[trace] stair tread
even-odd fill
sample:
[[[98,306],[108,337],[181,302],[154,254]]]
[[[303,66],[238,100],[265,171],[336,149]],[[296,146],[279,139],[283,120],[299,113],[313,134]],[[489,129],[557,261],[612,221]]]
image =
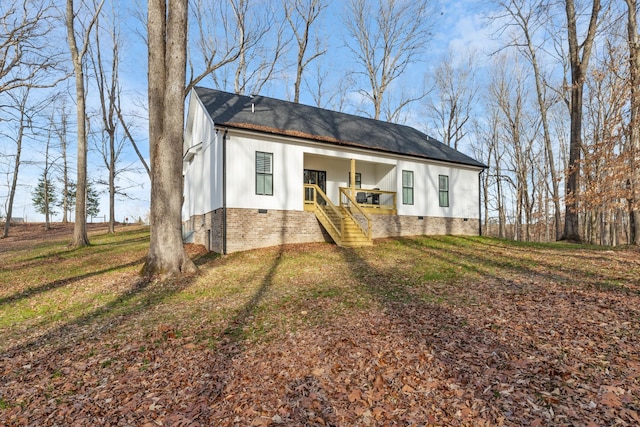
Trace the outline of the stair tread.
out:
[[[373,242],[362,229],[358,221],[351,217],[348,211],[342,207],[338,208],[342,215],[342,217],[336,213],[333,209],[329,209],[325,206],[320,206],[316,205],[316,216],[322,225],[338,246],[345,247],[355,247],[372,246]],[[328,221],[331,224],[324,224]],[[318,211],[322,211],[321,215]]]

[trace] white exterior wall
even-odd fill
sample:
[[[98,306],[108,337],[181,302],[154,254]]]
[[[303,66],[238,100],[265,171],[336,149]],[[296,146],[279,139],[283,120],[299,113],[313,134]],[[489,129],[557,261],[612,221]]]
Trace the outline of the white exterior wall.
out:
[[[398,215],[410,215],[440,217],[466,218],[475,219],[479,218],[479,170],[451,165],[401,160],[398,164],[397,171],[397,205]],[[402,205],[402,170],[413,171],[414,177],[414,205]],[[449,207],[439,207],[439,175],[447,175],[449,179]]]
[[[227,138],[227,208],[236,208],[266,209],[289,210],[303,210],[303,182],[302,153],[297,147],[271,141],[261,137],[246,137],[230,131]],[[273,195],[256,195],[255,180],[255,158],[257,151],[273,153]]]
[[[222,207],[222,185],[223,181],[222,146],[222,132],[216,133],[214,124],[196,96],[192,96],[189,105],[183,153],[187,152],[191,147],[197,148],[191,161],[183,163],[184,189],[183,219],[187,219],[194,215],[201,215]]]

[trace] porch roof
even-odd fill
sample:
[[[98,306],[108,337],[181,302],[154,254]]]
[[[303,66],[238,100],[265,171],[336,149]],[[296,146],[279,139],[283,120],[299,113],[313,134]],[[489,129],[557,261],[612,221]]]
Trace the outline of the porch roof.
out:
[[[379,151],[484,168],[484,164],[454,149],[411,127],[295,103],[257,95],[253,96],[245,96],[196,86],[194,90],[216,125],[303,138],[336,145],[355,147]]]

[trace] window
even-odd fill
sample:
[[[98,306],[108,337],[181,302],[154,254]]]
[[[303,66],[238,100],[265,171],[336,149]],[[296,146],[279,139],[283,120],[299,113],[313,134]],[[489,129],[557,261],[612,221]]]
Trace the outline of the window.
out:
[[[355,188],[361,188],[361,173],[357,173],[356,171],[355,176]],[[349,172],[348,182],[347,185],[350,186],[351,184],[351,172]]]
[[[408,205],[413,205],[414,201],[414,194],[413,171],[406,171],[402,170],[402,200],[403,204]]]
[[[273,153],[256,152],[256,195],[273,195]]]
[[[439,203],[440,207],[449,207],[449,177],[446,175],[439,175]]]

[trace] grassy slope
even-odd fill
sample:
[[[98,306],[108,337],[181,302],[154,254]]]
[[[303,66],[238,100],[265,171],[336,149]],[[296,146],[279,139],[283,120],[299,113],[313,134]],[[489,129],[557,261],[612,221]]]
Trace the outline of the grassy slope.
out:
[[[147,422],[200,422],[204,425],[404,425],[414,422],[452,425],[545,424],[561,425],[612,424],[618,419],[640,424],[638,328],[640,317],[640,264],[637,250],[609,250],[584,246],[525,244],[483,238],[425,237],[379,241],[373,247],[347,251],[328,244],[297,245],[228,255],[195,257],[202,274],[172,283],[144,283],[138,276],[148,244],[147,229],[132,227],[113,236],[93,235],[93,246],[77,250],[66,248],[63,241],[45,242],[0,254],[0,424],[143,424]]]

